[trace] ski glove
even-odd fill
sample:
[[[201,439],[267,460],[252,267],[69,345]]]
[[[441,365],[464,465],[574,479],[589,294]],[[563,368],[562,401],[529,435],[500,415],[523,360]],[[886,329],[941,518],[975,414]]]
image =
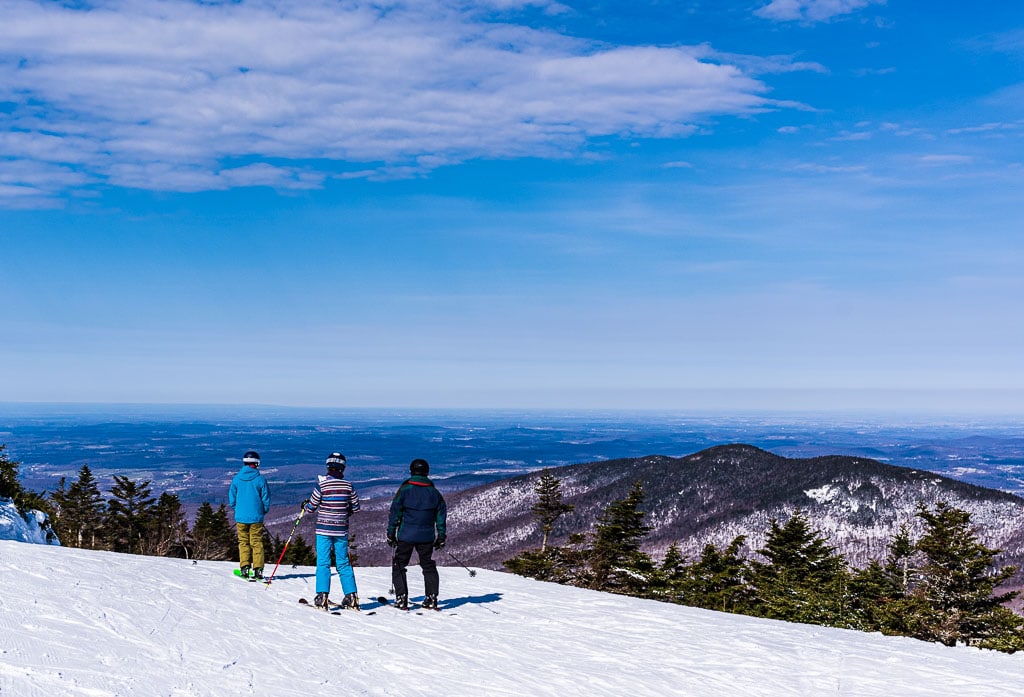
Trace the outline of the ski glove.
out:
[[[446,542],[446,535],[442,535],[437,537],[436,541],[434,543],[434,549],[441,549],[445,546]]]
[[[386,540],[387,544],[391,547],[395,547],[397,543],[397,539],[396,538],[395,533],[389,531],[386,535]]]

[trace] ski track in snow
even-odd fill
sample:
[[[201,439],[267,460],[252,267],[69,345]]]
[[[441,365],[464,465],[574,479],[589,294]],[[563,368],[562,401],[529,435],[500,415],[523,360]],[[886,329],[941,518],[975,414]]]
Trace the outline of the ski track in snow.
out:
[[[441,567],[442,612],[404,613],[374,601],[390,586],[390,568],[356,568],[364,613],[326,614],[296,603],[299,597],[313,598],[313,568],[283,569],[271,586],[243,582],[230,574],[234,564],[142,557],[0,541],[0,694],[4,697],[101,696],[342,695],[459,697],[545,695],[718,697],[722,695],[764,696],[932,697],[948,694],[972,697],[1022,693],[1024,657],[962,647],[952,648],[906,639],[743,617],[565,587],[481,569],[471,578],[462,567]],[[417,566],[408,569],[412,599],[421,600],[422,579]],[[335,577],[332,587],[336,599],[341,590]]]

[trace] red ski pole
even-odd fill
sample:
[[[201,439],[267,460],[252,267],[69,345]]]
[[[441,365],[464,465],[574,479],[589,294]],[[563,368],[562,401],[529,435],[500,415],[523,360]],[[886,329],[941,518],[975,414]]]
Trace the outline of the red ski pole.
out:
[[[287,539],[283,547],[273,571],[265,582],[268,588],[269,586],[281,563],[281,562],[305,512],[305,501]]]

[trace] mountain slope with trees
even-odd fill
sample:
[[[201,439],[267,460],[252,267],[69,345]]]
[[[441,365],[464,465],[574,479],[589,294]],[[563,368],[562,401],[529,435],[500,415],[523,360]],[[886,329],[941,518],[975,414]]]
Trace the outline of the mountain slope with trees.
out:
[[[540,547],[544,536],[531,509],[539,501],[534,487],[546,472],[560,479],[564,504],[574,508],[560,516],[549,533],[548,544],[563,545],[570,534],[590,532],[611,503],[626,496],[635,482],[641,482],[645,495],[642,507],[651,530],[642,540],[642,550],[660,559],[674,543],[686,558],[698,557],[708,543],[724,549],[743,534],[745,552],[763,548],[773,520],[787,519],[799,510],[853,566],[862,566],[886,556],[890,543],[904,527],[918,534],[924,527],[917,513],[919,504],[931,507],[942,501],[970,513],[984,543],[1003,550],[1003,561],[1020,566],[1024,556],[1024,499],[1007,493],[968,484],[920,470],[898,467],[861,457],[831,456],[804,459],[786,458],[749,445],[720,445],[685,457],[651,456],[580,464],[524,475],[448,495],[449,539],[463,561],[496,569],[517,552]],[[371,501],[353,522],[361,541],[360,557],[367,564],[386,563],[389,556],[382,534],[387,499]]]

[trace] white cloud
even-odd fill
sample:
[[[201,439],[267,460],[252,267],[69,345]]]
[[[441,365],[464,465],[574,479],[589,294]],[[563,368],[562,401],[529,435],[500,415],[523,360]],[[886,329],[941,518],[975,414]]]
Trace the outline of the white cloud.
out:
[[[922,164],[930,166],[952,166],[972,164],[975,160],[973,156],[949,154],[930,154],[921,156],[919,160]]]
[[[838,16],[849,14],[873,4],[884,4],[886,0],[772,0],[768,4],[755,11],[755,14],[763,18],[778,21],[824,22]]]
[[[0,37],[0,158],[73,167],[86,178],[157,190],[194,190],[258,184],[291,187],[315,186],[325,176],[400,176],[479,157],[560,156],[579,152],[591,138],[612,135],[640,137],[685,136],[709,118],[784,106],[764,98],[765,85],[706,47],[657,47],[600,45],[507,22],[483,21],[484,14],[530,6],[557,13],[558,3],[502,0],[472,4],[453,0],[414,3],[251,0],[224,4],[183,0],[99,0],[85,10],[40,0],[6,0]],[[268,159],[272,163],[256,170],[245,167]]]
[[[949,129],[945,132],[952,135],[971,134],[987,134],[1011,131],[1019,131],[1024,125],[1024,121],[1017,121],[1013,122],[992,122],[971,126]]]

